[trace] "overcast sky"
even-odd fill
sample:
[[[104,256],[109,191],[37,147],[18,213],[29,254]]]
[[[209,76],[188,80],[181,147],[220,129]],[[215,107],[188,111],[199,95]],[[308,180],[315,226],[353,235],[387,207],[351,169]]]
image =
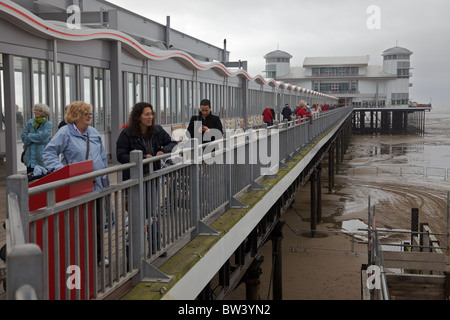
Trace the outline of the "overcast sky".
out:
[[[348,56],[370,55],[369,65],[382,65],[381,52],[397,45],[408,49],[413,52],[411,60],[413,86],[410,90],[410,98],[422,103],[432,102],[434,106],[450,106],[450,0],[371,0],[241,0],[166,0],[162,1],[122,0],[108,0],[113,3],[162,24],[166,25],[166,16],[171,16],[171,28],[223,48],[223,40],[227,38],[227,49],[230,53],[230,61],[244,60],[248,61],[248,71],[252,77],[263,73],[265,66],[264,55],[278,49],[292,54],[291,66],[302,66],[305,57]],[[379,17],[375,11],[367,12],[370,5],[379,7]]]

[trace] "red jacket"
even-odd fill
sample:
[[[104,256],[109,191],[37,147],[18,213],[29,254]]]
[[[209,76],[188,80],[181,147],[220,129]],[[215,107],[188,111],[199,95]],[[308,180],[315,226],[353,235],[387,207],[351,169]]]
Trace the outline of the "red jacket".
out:
[[[305,107],[304,109],[303,107],[299,109],[296,116],[297,120],[300,116],[300,118],[307,117],[312,117],[312,114],[307,113],[305,109]],[[304,120],[300,121],[303,122],[303,121]]]
[[[263,114],[263,121],[266,123],[268,123],[272,121],[273,120],[273,116],[269,108],[267,108],[263,111],[262,116]]]

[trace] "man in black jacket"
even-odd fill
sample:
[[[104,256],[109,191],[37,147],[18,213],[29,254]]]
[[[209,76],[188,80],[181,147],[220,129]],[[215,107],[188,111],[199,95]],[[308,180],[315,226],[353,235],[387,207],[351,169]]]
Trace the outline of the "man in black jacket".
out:
[[[282,111],[283,119],[283,121],[288,120],[286,121],[291,121],[292,110],[291,109],[289,105],[290,104],[285,104],[285,106]]]
[[[219,117],[212,114],[211,111],[211,105],[209,99],[203,99],[200,104],[200,111],[199,115],[195,115],[191,117],[187,130],[189,132],[190,138],[200,138],[200,133],[202,136],[202,141],[198,141],[201,143],[213,141],[216,139],[221,139],[223,135],[223,129],[221,121]]]

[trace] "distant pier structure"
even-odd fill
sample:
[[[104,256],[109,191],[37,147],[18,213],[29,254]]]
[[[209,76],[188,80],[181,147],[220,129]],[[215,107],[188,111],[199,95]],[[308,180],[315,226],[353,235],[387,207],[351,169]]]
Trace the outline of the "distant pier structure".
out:
[[[359,134],[375,134],[379,133],[384,134],[424,134],[425,130],[425,113],[431,111],[431,105],[419,107],[375,108],[355,108],[352,117],[352,132]]]

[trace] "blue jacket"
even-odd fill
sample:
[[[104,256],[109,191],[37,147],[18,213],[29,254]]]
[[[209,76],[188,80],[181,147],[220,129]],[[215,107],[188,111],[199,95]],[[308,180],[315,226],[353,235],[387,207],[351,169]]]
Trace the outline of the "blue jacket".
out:
[[[93,160],[93,171],[104,169],[108,166],[107,158],[100,134],[95,128],[89,126],[87,130],[82,134],[77,131],[73,124],[69,124],[60,128],[44,150],[43,155],[46,169],[53,169],[57,170],[68,164],[80,162],[86,160],[87,144],[87,134],[89,134],[89,153],[88,160]],[[110,184],[107,176],[102,177],[97,177],[94,183],[94,191],[99,191]],[[59,154],[63,154],[62,161],[59,160]]]
[[[21,135],[21,139],[24,144],[24,150],[26,147],[26,151],[24,157],[24,164],[28,167],[34,168],[37,165],[44,166],[44,161],[42,155],[42,153],[48,142],[50,141],[52,132],[52,122],[47,121],[43,124],[35,131],[33,124],[34,119],[29,119],[26,124]]]

